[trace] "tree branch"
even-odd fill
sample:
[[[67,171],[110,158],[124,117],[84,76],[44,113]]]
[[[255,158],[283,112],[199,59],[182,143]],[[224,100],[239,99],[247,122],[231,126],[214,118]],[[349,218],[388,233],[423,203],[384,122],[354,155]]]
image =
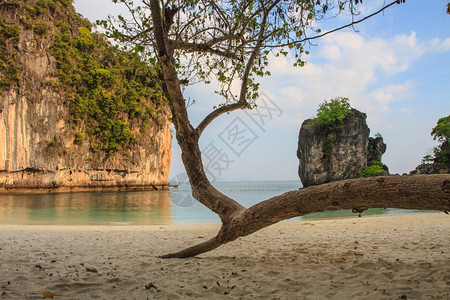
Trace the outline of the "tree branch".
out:
[[[428,210],[438,210],[443,211],[450,210],[450,175],[446,174],[433,175],[391,176],[370,177],[338,181],[289,192],[280,195],[259,203],[246,210],[241,217],[244,222],[251,224],[260,219],[265,219],[265,227],[283,220],[312,213],[350,209],[387,208]],[[246,228],[245,235],[252,233],[264,227],[242,225]]]
[[[180,50],[184,50],[188,52],[209,53],[220,56],[226,58],[234,59],[238,60],[239,58],[234,53],[227,51],[222,51],[218,49],[214,49],[210,43],[208,42],[203,44],[191,43],[186,43],[178,41],[171,41],[173,47]],[[216,41],[219,42],[221,41]]]
[[[369,208],[390,208],[450,211],[450,175],[446,174],[433,175],[393,176],[372,177],[338,181],[288,192],[259,203],[235,215],[228,223],[224,224],[218,234],[209,241],[169,255],[165,255],[164,258],[177,257],[191,257],[209,251],[243,236],[248,235],[268,226],[289,218],[320,212],[347,209],[351,209],[357,212],[363,211]]]
[[[247,89],[247,82],[250,75],[251,69],[264,41],[264,29],[266,25],[268,16],[270,12],[280,1],[275,1],[270,7],[266,9],[261,9],[264,11],[264,15],[260,25],[261,27],[256,44],[246,64],[246,67],[242,78],[240,95],[238,102],[222,106],[212,112],[203,119],[196,129],[199,136],[201,135],[204,130],[214,119],[223,114],[234,110],[247,108],[248,104],[246,99]]]
[[[154,0],[150,1],[151,12],[154,28],[153,30],[154,34],[159,58],[164,60],[168,60],[168,49],[164,33],[164,28],[162,14],[160,6],[159,1]]]
[[[223,114],[232,111],[239,109],[243,109],[247,107],[247,103],[245,102],[238,102],[230,104],[221,106],[213,111],[203,119],[201,123],[197,126],[196,130],[198,135],[200,136],[204,130],[214,119]]]
[[[399,4],[402,3],[398,0],[397,0],[383,7],[377,11],[361,19],[342,26],[326,32],[316,36],[304,38],[304,39],[294,41],[287,43],[275,45],[264,45],[264,48],[276,48],[288,46],[297,44],[316,39],[323,37],[330,34],[355,25],[364,21],[382,12],[395,4]]]

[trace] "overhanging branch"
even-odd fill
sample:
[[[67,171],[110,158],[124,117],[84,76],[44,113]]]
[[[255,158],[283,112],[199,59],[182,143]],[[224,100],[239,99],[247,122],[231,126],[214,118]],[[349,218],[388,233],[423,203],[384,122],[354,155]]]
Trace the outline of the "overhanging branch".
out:
[[[361,19],[342,26],[315,36],[311,37],[307,37],[303,39],[299,40],[297,40],[287,43],[275,45],[264,45],[264,48],[278,48],[296,44],[303,43],[307,41],[315,40],[335,32],[342,30],[346,28],[351,27],[364,21],[382,12],[388,8],[396,4],[400,4],[401,2],[400,0],[396,0],[387,5],[383,7],[377,11]]]
[[[188,52],[207,53],[213,54],[219,56],[226,58],[238,60],[240,59],[236,54],[228,51],[222,51],[218,49],[213,48],[212,46],[207,43],[202,44],[192,43],[188,43],[172,41],[171,42],[174,49],[184,50]]]
[[[446,174],[432,175],[390,176],[370,177],[338,181],[288,192],[259,203],[245,210],[239,218],[243,229],[242,235],[247,235],[267,226],[283,220],[312,213],[347,209],[364,210],[370,208],[388,208],[450,211],[450,175]]]
[[[279,1],[275,1],[271,6],[266,9],[263,9],[264,13],[262,21],[260,25],[261,27],[256,44],[254,48],[251,53],[246,65],[244,73],[242,77],[240,93],[238,102],[220,107],[209,114],[198,126],[196,130],[198,135],[200,136],[204,130],[214,119],[223,114],[234,110],[246,108],[248,104],[246,97],[247,91],[248,91],[247,84],[251,71],[251,69],[258,54],[261,48],[264,38],[264,29],[266,25],[270,11],[274,8]]]

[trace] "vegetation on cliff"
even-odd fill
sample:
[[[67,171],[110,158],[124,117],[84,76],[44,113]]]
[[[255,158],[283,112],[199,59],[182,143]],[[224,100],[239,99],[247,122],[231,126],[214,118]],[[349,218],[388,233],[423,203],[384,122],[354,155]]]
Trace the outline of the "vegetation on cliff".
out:
[[[54,40],[51,50],[57,61],[59,83],[54,86],[65,92],[74,125],[78,128],[86,127],[86,131],[90,137],[95,137],[101,144],[93,143],[93,150],[97,152],[99,146],[106,153],[112,153],[124,145],[134,142],[136,137],[131,130],[129,120],[140,120],[140,132],[145,134],[152,119],[158,124],[160,114],[158,110],[163,98],[161,90],[158,83],[156,71],[142,62],[137,54],[121,52],[111,45],[101,34],[91,33],[89,29],[83,26],[78,27],[78,35],[72,35],[69,28],[60,26]],[[76,144],[82,142],[82,135],[78,133],[75,140]]]
[[[432,130],[431,134],[433,137],[433,139],[439,141],[440,143],[438,146],[434,147],[433,152],[434,156],[427,155],[423,158],[423,162],[425,163],[446,164],[450,164],[450,145],[449,141],[450,135],[450,115],[439,119],[436,126]]]
[[[325,101],[319,105],[319,109],[317,111],[317,118],[313,119],[312,123],[326,128],[331,131],[339,131],[343,129],[344,120],[351,111],[351,109],[348,98],[340,97],[336,97],[329,101]]]
[[[1,77],[0,82],[0,92],[7,91],[11,88],[18,88],[20,84],[20,78],[19,74],[21,70],[18,60],[20,35],[25,30],[31,31],[38,37],[48,37],[49,29],[53,28],[48,23],[54,20],[53,15],[58,7],[70,11],[71,16],[77,15],[73,9],[71,0],[40,0],[34,1],[12,0],[5,0],[0,5],[1,12],[15,11],[13,12],[20,12],[20,19],[8,20],[0,15],[0,73]],[[45,16],[44,20],[41,16]]]
[[[19,80],[18,75],[18,70],[19,66],[17,60],[17,47],[19,40],[19,25],[8,25],[5,19],[0,16],[0,72],[1,76],[0,83],[0,92],[8,89]]]
[[[333,146],[335,140],[332,132],[338,132],[342,130],[344,125],[344,121],[347,116],[351,113],[351,109],[350,104],[348,98],[340,97],[336,97],[329,101],[325,101],[319,105],[316,118],[309,121],[306,127],[316,126],[322,130],[328,133],[326,139],[324,140],[322,149],[323,153],[323,159],[330,159]]]
[[[359,177],[367,177],[378,176],[382,174],[385,171],[383,167],[384,166],[382,162],[378,161],[374,161],[371,165],[366,167],[363,171],[359,172]]]
[[[0,91],[4,92],[28,84],[25,79],[20,80],[20,68],[18,61],[20,36],[26,32],[32,32],[36,41],[43,40],[51,41],[48,51],[55,59],[57,73],[55,78],[46,80],[43,84],[64,96],[70,114],[71,130],[74,135],[74,144],[79,145],[88,139],[93,152],[104,151],[106,158],[111,154],[136,142],[138,138],[137,129],[144,135],[151,126],[157,126],[160,122],[164,100],[157,74],[154,68],[143,62],[137,53],[121,51],[107,40],[103,34],[91,32],[91,23],[77,14],[70,0],[41,0],[35,1],[9,0],[1,5],[1,9],[15,10],[21,17],[18,24],[0,17],[0,73],[2,77],[0,83]]]

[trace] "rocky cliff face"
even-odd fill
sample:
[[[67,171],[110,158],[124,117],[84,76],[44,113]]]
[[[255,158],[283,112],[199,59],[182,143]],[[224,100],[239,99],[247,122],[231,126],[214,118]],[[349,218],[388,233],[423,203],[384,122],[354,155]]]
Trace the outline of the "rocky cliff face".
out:
[[[99,134],[110,134],[111,130],[99,133],[87,126],[89,119],[75,121],[69,108],[70,104],[58,77],[57,61],[50,50],[55,32],[54,23],[66,20],[72,27],[74,34],[78,33],[78,23],[71,18],[75,13],[70,1],[54,1],[56,5],[51,13],[48,7],[39,7],[39,1],[15,1],[0,3],[0,30],[6,39],[5,45],[2,49],[2,64],[9,64],[7,68],[0,68],[2,83],[0,91],[0,192],[53,191],[155,189],[167,187],[171,153],[170,112],[163,102],[143,98],[143,107],[159,114],[156,119],[147,120],[145,132],[141,119],[124,113],[120,113],[120,121],[130,138],[112,150],[106,151],[98,140]],[[26,10],[35,12],[39,8],[40,12],[33,23],[47,25],[45,34],[33,25],[26,25],[24,18],[28,18]],[[18,36],[12,36],[8,32],[17,32]],[[9,76],[14,70],[18,76]]]
[[[431,174],[449,174],[450,172],[450,162],[449,164],[423,163],[419,165],[413,170],[409,172],[410,175]]]
[[[367,165],[371,165],[373,162],[377,161],[381,162],[382,159],[382,155],[386,152],[387,147],[385,143],[383,142],[383,138],[381,137],[374,137],[376,138],[369,137],[368,151],[367,156]]]
[[[331,132],[319,126],[307,126],[311,120],[304,121],[301,127],[299,135],[297,155],[299,159],[299,175],[304,187],[321,184],[344,179],[357,178],[359,172],[363,170],[371,161],[376,160],[381,161],[381,155],[385,152],[386,147],[381,137],[374,139],[369,137],[369,129],[366,123],[366,114],[352,108],[351,113],[347,116],[344,122],[344,127],[341,131],[335,132]]]

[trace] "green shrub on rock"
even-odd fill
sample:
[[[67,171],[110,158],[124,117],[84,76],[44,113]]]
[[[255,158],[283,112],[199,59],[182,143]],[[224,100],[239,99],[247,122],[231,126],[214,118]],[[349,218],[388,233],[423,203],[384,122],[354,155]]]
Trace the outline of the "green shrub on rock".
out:
[[[351,109],[348,98],[338,97],[325,102],[321,103],[317,112],[317,116],[306,124],[306,128],[314,126],[321,128],[328,135],[324,141],[322,149],[323,155],[323,159],[330,159],[333,147],[335,141],[334,139],[333,132],[337,132],[342,130],[343,128],[344,121],[348,114],[351,113]]]
[[[383,165],[384,164],[378,161],[374,161],[372,164],[372,165],[366,167],[363,171],[359,172],[359,177],[367,177],[378,176],[382,174],[384,170]]]
[[[319,107],[317,114],[317,118],[313,120],[317,125],[322,126],[331,131],[341,131],[343,128],[344,121],[347,116],[351,111],[349,100],[348,98],[338,97],[328,101],[324,101]]]

